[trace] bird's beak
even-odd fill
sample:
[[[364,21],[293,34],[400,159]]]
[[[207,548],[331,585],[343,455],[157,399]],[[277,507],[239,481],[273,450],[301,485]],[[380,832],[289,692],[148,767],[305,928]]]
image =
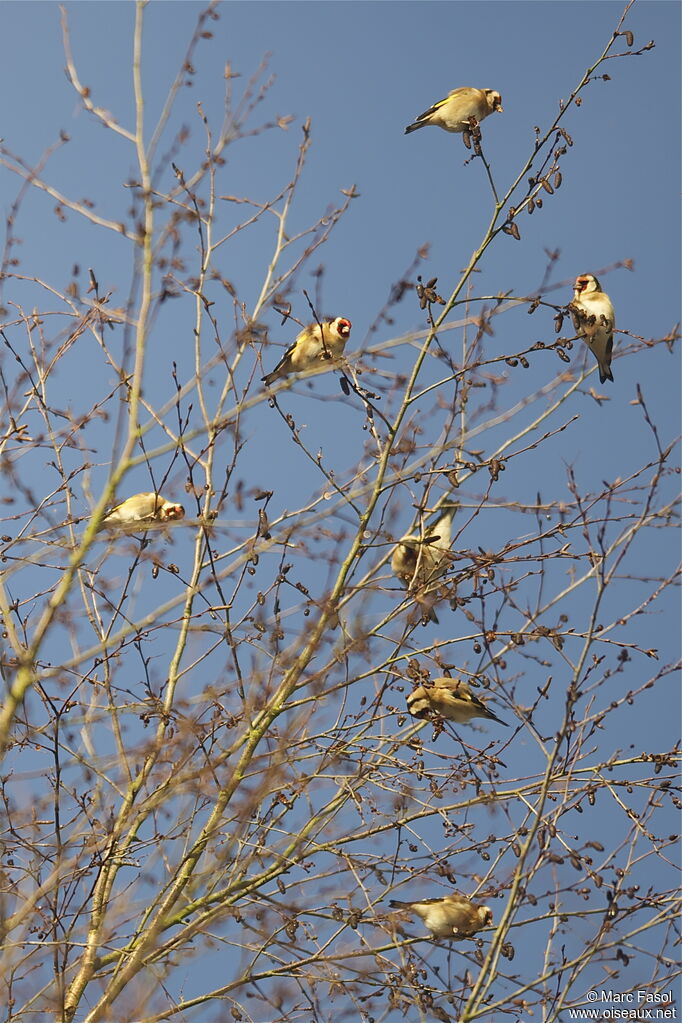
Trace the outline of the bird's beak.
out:
[[[496,107],[496,111],[499,112],[504,112],[504,109],[502,105],[500,104],[499,103]]]

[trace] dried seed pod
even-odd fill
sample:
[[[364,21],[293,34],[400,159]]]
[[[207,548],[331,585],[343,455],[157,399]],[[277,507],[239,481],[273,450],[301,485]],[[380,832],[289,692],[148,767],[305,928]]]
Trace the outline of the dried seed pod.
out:
[[[536,198],[536,203],[537,207],[541,209],[543,205],[543,200],[539,196],[537,197]]]
[[[628,47],[632,47],[634,44],[634,36],[631,30],[626,30],[624,34]]]
[[[549,193],[547,194],[553,194],[554,190],[552,186],[547,179],[542,179],[541,183],[543,188]]]
[[[271,535],[269,531],[269,525],[267,515],[264,509],[259,509],[259,533],[266,540],[271,538]]]
[[[570,363],[570,359],[566,352],[561,347],[557,347],[556,350],[557,354],[562,361],[566,363]]]
[[[524,369],[528,369],[529,367],[529,363],[527,359],[523,356],[520,356],[519,360]]]
[[[349,382],[346,376],[342,374],[339,381],[341,389],[345,396],[349,396],[350,392]]]
[[[554,176],[554,188],[557,189],[561,187],[562,181],[562,175],[560,171],[557,171]]]
[[[533,198],[531,197],[528,202],[527,209],[529,214],[532,214],[535,208],[535,202]]]
[[[580,96],[576,97],[575,102],[576,106],[580,107],[582,104],[582,100]]]

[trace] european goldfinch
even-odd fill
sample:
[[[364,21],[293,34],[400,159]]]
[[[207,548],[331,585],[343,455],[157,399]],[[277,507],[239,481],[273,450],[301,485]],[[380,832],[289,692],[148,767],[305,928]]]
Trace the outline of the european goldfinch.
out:
[[[503,112],[502,99],[499,92],[489,89],[479,89],[471,87],[461,87],[450,92],[444,99],[440,100],[417,117],[415,121],[405,128],[406,134],[426,126],[437,126],[449,132],[460,133],[470,128],[470,118],[474,117],[479,124],[492,112]]]
[[[437,716],[458,723],[468,723],[475,717],[493,720],[503,725],[507,725],[491,711],[482,700],[478,699],[464,681],[458,678],[440,677],[432,679],[430,684],[422,684],[406,697],[409,712],[417,718],[432,719]]]
[[[171,502],[156,493],[140,493],[129,498],[112,509],[102,521],[102,527],[119,527],[124,528],[139,525],[147,525],[153,523],[166,523],[182,519],[185,513],[182,505]]]
[[[329,367],[341,358],[352,327],[351,321],[340,316],[321,324],[313,323],[300,332],[295,340],[273,371],[261,379],[268,385],[293,373],[302,372],[313,368],[325,360],[329,360]]]
[[[611,364],[615,323],[615,313],[611,302],[607,294],[603,292],[597,278],[591,274],[583,274],[576,278],[574,289],[574,298],[568,307],[571,314],[576,332],[587,344],[597,360],[601,383],[614,379],[611,370]]]
[[[454,507],[449,507],[437,522],[429,528],[423,537],[412,534],[403,537],[395,547],[391,560],[391,568],[393,573],[413,596],[423,612],[423,618],[437,623],[438,619],[433,609],[438,598],[436,582],[445,573],[449,562],[447,554],[450,548],[452,519],[455,511]]]
[[[410,902],[393,900],[389,903],[391,907],[408,910],[409,912],[417,914],[435,937],[452,939],[472,937],[477,931],[493,923],[493,914],[489,907],[474,903],[459,893],[442,897]]]

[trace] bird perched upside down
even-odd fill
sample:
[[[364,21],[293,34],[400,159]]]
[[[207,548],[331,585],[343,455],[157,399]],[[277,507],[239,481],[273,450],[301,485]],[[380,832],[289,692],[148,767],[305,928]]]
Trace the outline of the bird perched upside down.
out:
[[[275,369],[261,379],[268,386],[277,380],[285,378],[290,374],[309,370],[328,360],[328,369],[341,358],[352,327],[351,321],[342,317],[324,321],[320,324],[313,323],[300,332]]]
[[[500,719],[489,709],[485,703],[473,694],[470,687],[460,678],[439,677],[433,679],[430,684],[422,684],[406,697],[409,712],[416,717],[430,720],[437,716],[458,723],[468,723],[476,717],[492,720],[506,726],[505,722]]]
[[[102,528],[129,528],[133,526],[144,526],[154,523],[159,523],[163,524],[182,519],[185,513],[182,505],[168,501],[159,494],[153,493],[140,493],[129,498],[113,508],[105,517],[101,523]]]
[[[458,892],[447,896],[411,902],[393,900],[389,903],[391,907],[406,910],[419,916],[434,937],[453,939],[472,937],[481,929],[493,924],[493,914],[489,907],[474,903]]]
[[[613,306],[607,294],[603,292],[597,278],[591,274],[584,274],[577,277],[574,287],[574,299],[568,306],[577,335],[583,338],[596,358],[598,363],[600,382],[613,381],[611,365],[615,324],[615,315]]]
[[[437,102],[417,117],[414,122],[405,128],[406,134],[426,126],[437,126],[449,132],[460,133],[470,129],[472,116],[479,123],[493,112],[503,112],[502,99],[499,92],[489,89],[479,89],[471,87],[461,87],[452,91],[444,98]]]
[[[450,506],[437,522],[427,530],[423,538],[413,534],[403,537],[395,547],[391,560],[391,568],[393,573],[413,595],[422,612],[423,620],[438,623],[438,619],[433,609],[438,597],[436,582],[446,572],[449,562],[448,556],[451,540],[451,526],[455,508]]]

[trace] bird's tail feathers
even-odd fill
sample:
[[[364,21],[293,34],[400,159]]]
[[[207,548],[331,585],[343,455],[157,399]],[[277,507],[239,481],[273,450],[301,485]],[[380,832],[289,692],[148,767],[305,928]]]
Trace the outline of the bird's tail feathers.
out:
[[[422,616],[422,623],[432,622],[438,625],[439,621],[434,609],[435,598],[419,594],[415,596],[415,601],[418,606]]]

